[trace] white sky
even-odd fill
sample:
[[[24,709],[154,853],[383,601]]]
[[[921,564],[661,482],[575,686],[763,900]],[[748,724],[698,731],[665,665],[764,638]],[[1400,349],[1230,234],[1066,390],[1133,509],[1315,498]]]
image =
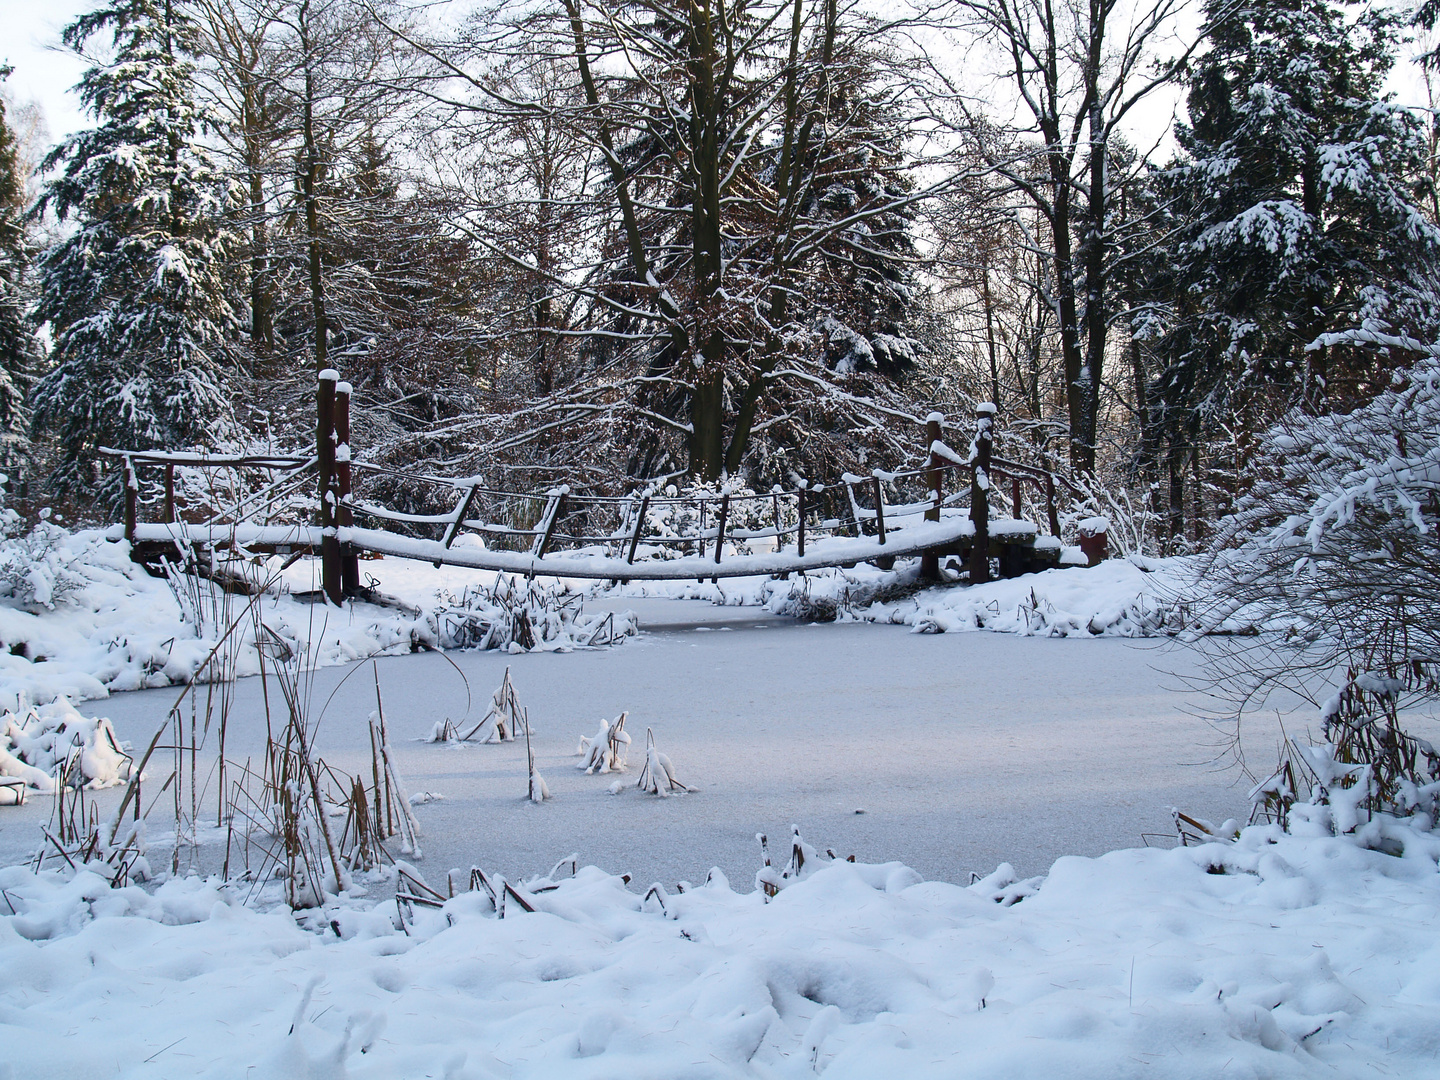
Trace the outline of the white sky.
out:
[[[76,97],[69,92],[82,73],[83,65],[71,54],[60,47],[60,30],[81,12],[95,6],[95,0],[0,0],[0,61],[15,68],[7,83],[12,99],[22,102],[33,98],[42,106],[52,139],[56,141],[87,124]],[[1138,148],[1146,149],[1157,133],[1164,130],[1184,94],[1178,90],[1157,92],[1135,115],[1129,128]],[[1402,60],[1391,79],[1391,87],[1403,103],[1420,105],[1426,99],[1417,67]]]
[[[77,15],[94,5],[88,0],[0,0],[0,61],[15,68],[6,85],[13,99],[19,101],[34,99],[42,106],[52,138],[57,139],[85,125],[78,101],[68,90],[80,77],[83,67],[73,55],[59,49],[61,29]]]

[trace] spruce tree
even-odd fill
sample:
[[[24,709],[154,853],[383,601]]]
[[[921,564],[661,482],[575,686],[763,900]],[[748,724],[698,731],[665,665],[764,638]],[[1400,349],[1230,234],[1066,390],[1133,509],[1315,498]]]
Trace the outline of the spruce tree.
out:
[[[1361,405],[1384,388],[1395,356],[1335,342],[1333,334],[1362,326],[1429,339],[1437,326],[1430,282],[1440,250],[1440,234],[1419,207],[1427,195],[1424,132],[1418,117],[1384,97],[1383,86],[1400,42],[1395,16],[1374,8],[1356,13],[1322,0],[1262,0],[1236,15],[1218,0],[1210,0],[1209,50],[1194,65],[1188,97],[1189,123],[1177,129],[1184,156],[1167,178],[1176,238],[1154,268],[1153,283],[1171,298],[1156,349],[1162,363],[1155,387],[1160,422],[1174,434],[1199,439],[1225,428],[1252,431],[1298,401],[1316,409]]]
[[[24,222],[25,186],[15,133],[7,123],[4,100],[0,97],[0,468],[9,473],[15,469],[28,444],[28,421],[24,405],[25,393],[37,359],[37,341],[26,311],[29,305],[27,273],[32,259]],[[0,82],[7,77],[11,69],[0,66]]]
[[[43,193],[39,206],[75,223],[74,233],[46,253],[40,264],[38,315],[51,323],[54,339],[53,365],[33,393],[34,428],[58,441],[62,460],[51,482],[59,492],[92,486],[97,447],[136,449],[195,445],[223,430],[230,410],[219,380],[235,318],[221,275],[229,237],[222,226],[229,192],[197,141],[203,118],[194,101],[191,44],[194,32],[186,0],[113,0],[65,28],[64,43],[81,55],[94,37],[110,33],[110,59],[85,71],[78,90],[97,126],[70,137],[49,156],[45,166],[64,170]],[[105,486],[112,497],[119,489],[113,480]]]

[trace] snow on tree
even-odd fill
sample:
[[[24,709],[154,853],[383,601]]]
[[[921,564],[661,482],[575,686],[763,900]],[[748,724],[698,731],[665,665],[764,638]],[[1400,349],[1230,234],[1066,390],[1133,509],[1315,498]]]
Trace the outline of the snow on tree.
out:
[[[1440,232],[1420,207],[1428,192],[1426,138],[1420,118],[1383,96],[1398,44],[1397,15],[1376,7],[1353,13],[1323,0],[1266,0],[1237,15],[1217,0],[1209,5],[1208,49],[1195,63],[1188,96],[1189,121],[1176,131],[1185,156],[1167,178],[1177,234],[1159,271],[1173,306],[1161,318],[1155,349],[1163,361],[1155,387],[1161,426],[1201,433],[1229,426],[1252,432],[1301,399],[1314,408],[1360,404],[1385,387],[1395,356],[1325,336],[1365,322],[1430,341],[1440,325],[1440,313],[1428,284],[1440,255]]]
[[[820,2],[749,7],[732,20],[721,10],[666,2],[649,9],[584,4],[506,5],[482,19],[465,56],[477,92],[471,110],[490,124],[497,145],[564,130],[556,163],[591,161],[580,190],[563,170],[550,196],[509,186],[467,215],[462,227],[483,247],[532,281],[547,282],[526,339],[576,362],[546,365],[541,383],[550,391],[447,431],[490,469],[522,450],[614,485],[685,470],[706,481],[741,474],[770,481],[853,466],[856,439],[894,459],[909,451],[921,409],[912,397],[920,350],[910,325],[921,294],[911,224],[919,204],[951,182],[946,169],[926,170],[916,155],[935,100],[923,90],[924,68],[883,23],[847,7]],[[532,216],[505,212],[515,198],[555,209],[571,238],[538,252]],[[516,84],[513,70],[534,71],[544,64],[546,85]],[[566,432],[564,445],[542,435],[558,428]]]
[[[1440,788],[1419,792],[1440,777],[1440,761],[1429,744],[1406,733],[1403,714],[1417,702],[1440,697],[1440,399],[1440,348],[1372,326],[1325,337],[1324,345],[1388,350],[1392,355],[1423,354],[1415,364],[1394,374],[1391,385],[1360,409],[1314,416],[1298,406],[1263,436],[1250,475],[1252,486],[1220,528],[1208,569],[1207,590],[1219,598],[1203,625],[1216,626],[1243,609],[1246,622],[1280,632],[1220,643],[1210,650],[1208,687],[1233,721],[1283,687],[1318,707],[1324,738],[1336,768],[1372,767],[1370,774],[1335,772],[1313,754],[1288,751],[1280,772],[1256,788],[1256,799],[1283,815],[1285,801],[1306,793],[1295,770],[1336,791],[1364,779],[1369,809],[1405,810],[1433,803]]]
[[[40,355],[32,324],[26,315],[29,302],[27,275],[32,259],[24,221],[26,190],[17,137],[7,120],[5,102],[0,97],[0,469],[13,469],[28,444],[28,417],[24,401]],[[0,65],[0,84],[11,70]]]
[[[34,387],[34,429],[57,440],[63,457],[52,481],[59,490],[92,491],[97,447],[141,449],[211,442],[225,430],[232,407],[220,379],[235,318],[223,274],[230,237],[223,224],[230,193],[199,142],[206,119],[194,101],[193,27],[187,0],[112,0],[66,27],[64,44],[94,64],[83,74],[78,91],[97,126],[74,134],[51,153],[45,167],[59,170],[37,205],[74,224],[74,231],[45,254],[40,263],[37,317],[52,324],[54,365]],[[88,50],[108,31],[109,51],[97,60]]]

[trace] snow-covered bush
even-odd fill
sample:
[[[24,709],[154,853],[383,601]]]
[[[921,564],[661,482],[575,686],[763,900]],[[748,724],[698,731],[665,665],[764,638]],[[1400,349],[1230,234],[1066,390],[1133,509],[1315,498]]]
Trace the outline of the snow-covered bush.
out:
[[[448,590],[440,591],[437,604],[427,617],[433,640],[442,648],[502,649],[513,653],[548,648],[598,647],[617,644],[639,632],[636,620],[631,612],[586,614],[580,594],[567,592],[563,586],[499,575],[492,586],[467,588],[458,595]]]
[[[1266,434],[1257,453],[1252,488],[1221,527],[1218,550],[1208,559],[1206,589],[1215,598],[1202,623],[1214,627],[1243,609],[1248,622],[1273,632],[1208,650],[1210,687],[1233,720],[1283,686],[1320,708],[1324,743],[1317,748],[1290,743],[1274,776],[1258,785],[1255,795],[1268,815],[1285,822],[1294,804],[1353,805],[1364,813],[1435,813],[1440,766],[1430,745],[1404,731],[1406,710],[1440,695],[1435,664],[1440,655],[1440,348],[1372,331],[1356,331],[1346,339],[1423,356],[1371,402],[1348,413],[1315,416],[1296,411]],[[1347,811],[1332,822],[1342,832],[1353,826]]]
[[[54,791],[62,770],[79,768],[75,776],[88,788],[95,789],[116,786],[131,779],[135,763],[119,740],[110,721],[105,718],[85,718],[64,698],[55,703],[31,708],[21,713],[6,711],[0,718],[0,775],[21,778],[30,786],[42,792]]]
[[[1415,660],[1398,676],[1375,672],[1356,674],[1321,706],[1323,742],[1311,746],[1292,739],[1283,748],[1278,768],[1250,791],[1256,817],[1272,820],[1288,828],[1296,817],[1339,835],[1351,833],[1384,815],[1432,824],[1440,817],[1440,755],[1429,741],[1404,731],[1396,705],[1403,694],[1419,692],[1433,696],[1440,690],[1440,669],[1434,661]]]
[[[13,535],[17,518],[12,511],[3,510],[5,520],[0,526],[5,538],[0,541],[0,596],[15,606],[28,610],[39,608],[51,610],[90,583],[83,568],[94,560],[96,544],[103,542],[94,533],[79,537],[45,519],[24,535]]]
[[[716,530],[723,498],[728,495],[731,499],[726,514],[725,529],[727,549],[737,554],[750,554],[771,549],[774,540],[767,538],[755,540],[735,539],[734,534],[771,529],[775,525],[776,501],[768,497],[754,498],[757,493],[738,478],[728,478],[712,483],[692,483],[681,489],[669,484],[662,492],[653,493],[656,500],[648,507],[641,533],[641,543],[650,540],[699,539],[702,527],[700,506],[702,499],[705,504],[703,528],[708,531]],[[679,545],[665,545],[649,553],[651,557],[677,558],[688,553]],[[782,527],[794,524],[793,520],[786,520],[784,515],[794,507],[780,503]],[[713,551],[712,538],[706,540],[707,548]]]
[[[1320,684],[1326,678],[1372,672],[1400,679],[1410,663],[1440,656],[1440,348],[1371,333],[1372,344],[1427,354],[1367,405],[1348,413],[1311,416],[1297,410],[1265,435],[1254,457],[1253,484],[1218,530],[1216,549],[1205,565],[1204,591],[1215,597],[1204,625],[1217,626],[1243,608],[1251,624],[1286,633],[1290,647],[1278,647],[1269,638],[1214,654],[1215,683],[1229,686],[1237,708],[1259,703],[1271,688],[1286,685],[1317,705],[1332,691]],[[1423,680],[1401,690],[1401,712],[1406,698],[1430,693]]]

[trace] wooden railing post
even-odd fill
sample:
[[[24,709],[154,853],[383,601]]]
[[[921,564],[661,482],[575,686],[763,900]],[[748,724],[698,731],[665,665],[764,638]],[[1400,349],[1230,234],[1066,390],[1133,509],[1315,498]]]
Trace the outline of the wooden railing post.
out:
[[[883,489],[881,479],[877,476],[872,478],[876,516],[878,543],[883,546],[886,542],[886,530],[884,518],[884,510]]]
[[[976,405],[976,419],[975,454],[972,471],[971,494],[971,520],[974,526],[969,569],[971,585],[989,581],[989,515],[988,494],[990,486],[989,472],[991,465],[993,441],[993,421],[997,407],[992,403],[984,402]]]
[[[1048,523],[1051,531],[1051,535],[1057,538],[1060,536],[1060,526],[1056,501],[1056,490],[1054,474],[1047,470],[1045,476],[1045,488]]]
[[[335,402],[338,371],[328,368],[319,372],[317,390],[317,447],[319,515],[322,532],[321,553],[321,582],[323,591],[328,600],[338,606],[343,602],[340,565],[340,553],[337,533],[335,477],[336,453],[335,430]]]
[[[722,497],[718,518],[716,545],[714,555],[714,560],[717,565],[721,560],[725,528],[728,516],[730,497],[728,491]]]
[[[943,498],[943,474],[941,469],[942,459],[930,448],[943,437],[942,416],[939,412],[932,412],[926,419],[927,481],[934,496],[934,506],[925,512],[925,520],[938,522],[940,518],[940,505]],[[920,573],[922,580],[937,581],[940,577],[938,551],[928,550],[922,554]]]
[[[641,503],[635,527],[628,550],[627,563],[633,563],[638,545],[646,518],[651,497],[645,496]]]
[[[350,407],[353,387],[347,382],[338,382],[335,392],[336,482],[337,501],[336,516],[338,528],[348,528],[354,525],[354,514],[348,503],[353,491],[352,469]],[[353,545],[347,543],[340,546],[340,574],[342,595],[355,596],[360,590],[358,555]]]
[[[797,557],[803,557],[805,553],[805,528],[806,506],[806,487],[800,487],[797,491]]]
[[[175,467],[173,462],[166,462],[165,469],[164,517],[165,523],[172,523],[177,520],[174,484]]]
[[[135,541],[138,518],[138,475],[132,458],[127,455],[123,460],[123,480],[125,488],[124,499],[124,538],[133,545]]]

